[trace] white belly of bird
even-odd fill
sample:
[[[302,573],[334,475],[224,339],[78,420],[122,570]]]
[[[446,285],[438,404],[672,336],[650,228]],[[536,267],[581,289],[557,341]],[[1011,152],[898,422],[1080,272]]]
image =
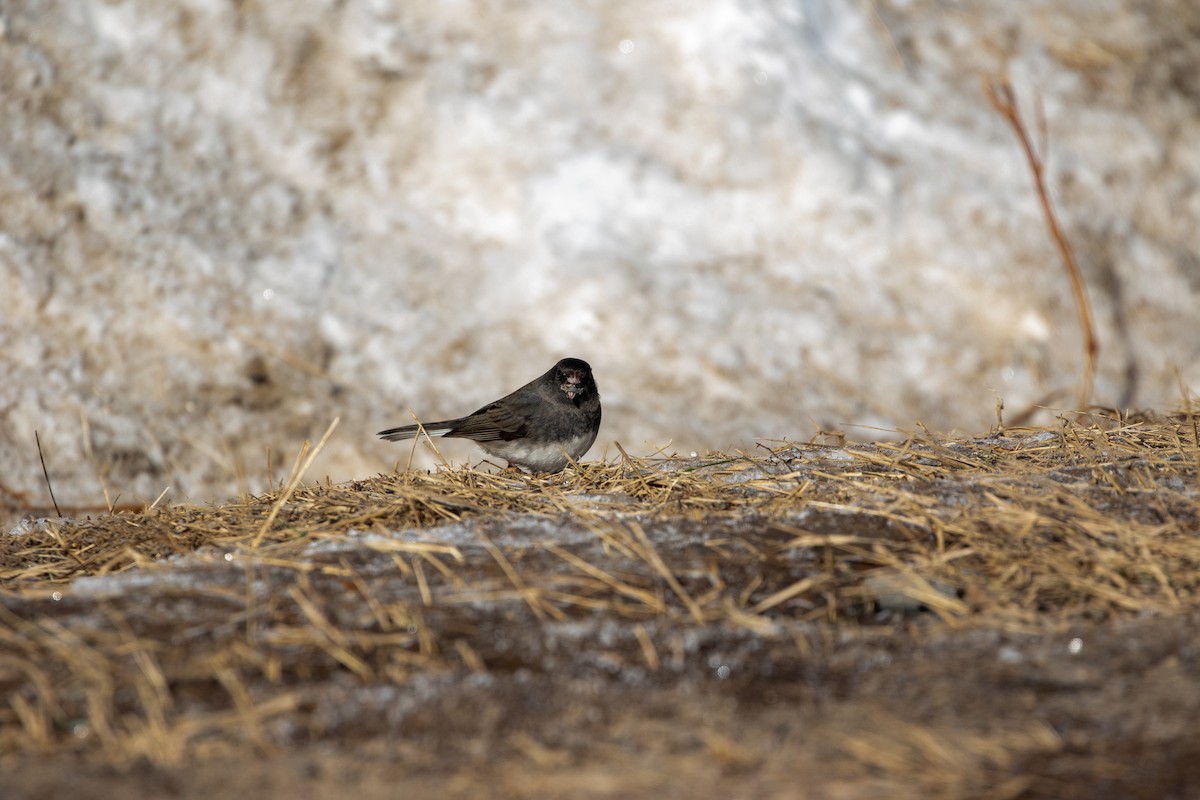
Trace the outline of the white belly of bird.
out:
[[[526,441],[496,441],[478,442],[479,446],[489,453],[534,472],[556,472],[562,470],[568,463],[567,454],[572,459],[577,460],[586,452],[594,440],[594,435],[583,435],[565,442],[554,444],[533,443]]]

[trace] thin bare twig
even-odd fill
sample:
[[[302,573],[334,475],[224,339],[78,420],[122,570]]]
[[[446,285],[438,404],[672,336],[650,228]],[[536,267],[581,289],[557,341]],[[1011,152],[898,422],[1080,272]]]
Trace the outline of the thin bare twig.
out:
[[[40,437],[35,429],[35,438],[44,475],[51,498],[56,512],[60,519],[63,515],[58,505],[55,497],[40,443]]]
[[[1084,340],[1084,377],[1078,400],[1080,410],[1086,409],[1090,404],[1094,384],[1095,364],[1099,348],[1091,307],[1085,284],[1069,243],[1058,221],[1045,186],[1043,156],[1048,150],[1048,135],[1039,102],[1038,127],[1040,152],[1035,149],[1017,105],[1012,83],[1006,74],[998,77],[984,78],[984,91],[994,108],[1012,127],[1023,150],[1033,176],[1037,193],[1047,225],[1057,247],[1072,286]]]

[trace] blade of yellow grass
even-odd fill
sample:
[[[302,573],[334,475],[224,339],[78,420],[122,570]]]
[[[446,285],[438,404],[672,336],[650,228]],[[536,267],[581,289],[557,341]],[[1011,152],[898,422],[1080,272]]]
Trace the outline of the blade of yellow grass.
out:
[[[552,543],[548,543],[545,548],[582,571],[606,584],[621,594],[643,603],[659,614],[666,610],[660,599],[651,592],[647,590],[637,588],[619,580],[596,566]]]
[[[460,564],[464,563],[464,558],[460,550],[455,546],[424,542],[403,541],[391,539],[381,540],[372,538],[364,543],[367,548],[374,551],[386,553],[393,552],[400,552],[418,554],[439,554],[448,555]]]
[[[649,669],[656,672],[660,667],[661,663],[656,649],[651,638],[645,628],[640,622],[633,626],[633,631],[641,647]]]
[[[411,565],[415,575],[422,602],[427,607],[433,604],[432,596],[425,573],[422,561],[414,558]]]
[[[762,600],[748,610],[753,614],[760,614],[793,598],[808,591],[826,580],[826,575],[814,575],[802,579],[776,592]]]
[[[251,544],[251,549],[258,548],[283,506],[290,497],[340,422],[340,418],[335,418],[331,423],[315,447],[310,449],[307,440],[298,454],[286,487],[279,495]]]
[[[350,643],[346,638],[328,619],[316,605],[305,590],[302,582],[288,589],[288,594],[301,610],[319,636],[315,637],[318,645],[330,656],[345,666],[364,680],[371,680],[373,671],[368,665],[350,651]]]
[[[483,545],[492,556],[517,591],[539,620],[545,620],[548,613],[561,621],[566,618],[557,608],[542,603],[537,590],[531,588],[526,584],[500,549],[488,539],[484,538]]]
[[[704,615],[698,604],[688,594],[654,548],[645,531],[639,523],[635,521],[628,526],[642,546],[642,556],[663,578],[674,593],[678,596],[694,619],[698,622],[704,622]]]
[[[487,671],[484,661],[465,639],[460,638],[455,640],[454,646],[464,664],[473,672],[482,673]]]

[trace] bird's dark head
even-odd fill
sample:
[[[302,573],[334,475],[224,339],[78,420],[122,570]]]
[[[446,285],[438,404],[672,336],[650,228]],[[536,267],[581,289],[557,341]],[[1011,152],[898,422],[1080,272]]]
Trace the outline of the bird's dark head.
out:
[[[554,369],[555,382],[566,395],[567,399],[571,401],[597,393],[590,365],[580,359],[566,358],[558,362]]]

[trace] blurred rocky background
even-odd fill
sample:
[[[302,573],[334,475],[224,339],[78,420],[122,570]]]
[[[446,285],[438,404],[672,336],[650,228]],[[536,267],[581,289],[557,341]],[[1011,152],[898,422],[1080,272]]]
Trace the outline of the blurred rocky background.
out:
[[[1072,409],[1083,366],[1075,305],[1016,137],[982,93],[982,80],[1007,72],[1036,139],[1039,107],[1044,112],[1049,189],[1088,286],[1101,346],[1094,402],[1118,407],[1173,407],[1200,382],[1200,10],[1194,0],[980,2],[795,0],[471,2],[156,0],[2,0],[0,25],[0,495],[10,509],[48,502],[33,432],[38,430],[60,504],[77,507],[157,498],[202,501],[262,489],[285,474],[302,442],[342,420],[308,477],[347,480],[408,463],[408,449],[374,439],[382,427],[463,414],[536,376],[564,354],[593,363],[606,409],[595,458],[616,440],[632,453],[752,447],[756,437],[806,439],[826,428],[867,439],[916,425],[976,432],[994,424],[997,397],[1013,416],[1038,405]],[[444,443],[453,462],[479,458],[469,444]]]

